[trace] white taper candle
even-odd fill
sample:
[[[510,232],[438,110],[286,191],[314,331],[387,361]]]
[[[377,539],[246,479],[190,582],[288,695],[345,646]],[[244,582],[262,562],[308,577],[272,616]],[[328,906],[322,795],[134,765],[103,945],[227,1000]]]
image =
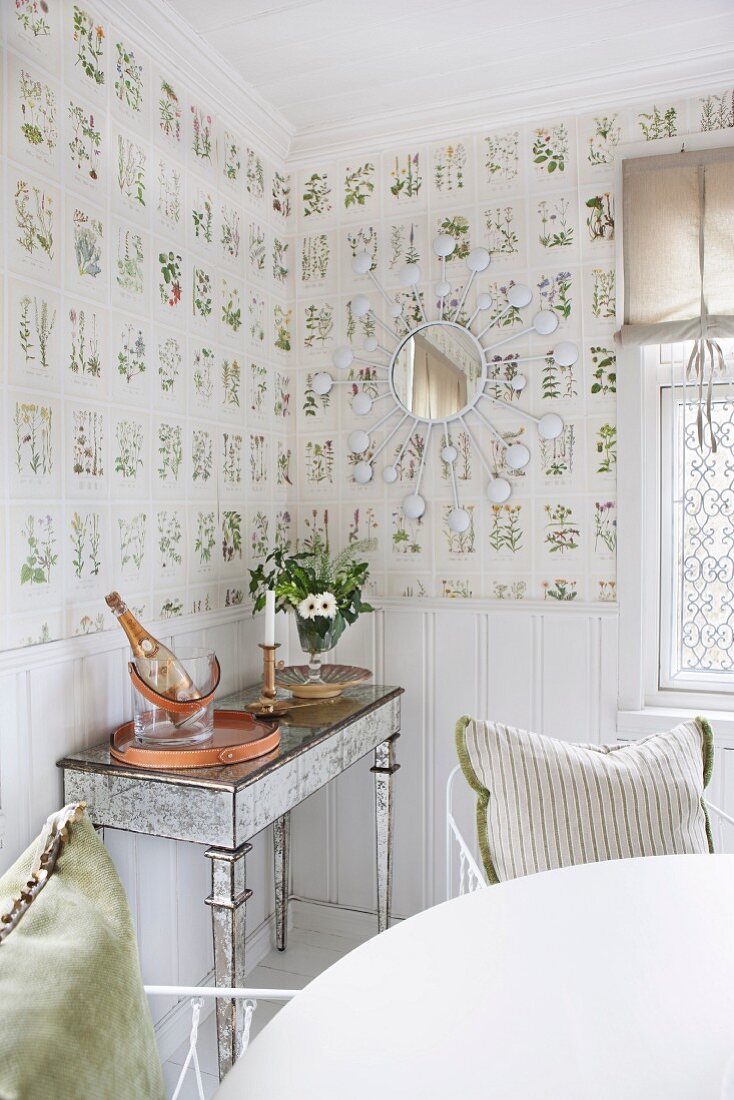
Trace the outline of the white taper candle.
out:
[[[275,592],[271,590],[266,591],[265,614],[265,622],[264,645],[271,646],[275,644]]]

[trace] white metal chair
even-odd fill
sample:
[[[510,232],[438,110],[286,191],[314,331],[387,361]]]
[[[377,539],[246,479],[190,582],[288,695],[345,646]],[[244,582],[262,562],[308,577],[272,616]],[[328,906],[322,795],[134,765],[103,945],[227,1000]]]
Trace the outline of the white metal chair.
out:
[[[485,876],[476,859],[455,818],[453,802],[454,786],[457,775],[461,773],[461,768],[457,765],[449,775],[446,790],[446,900],[489,886]],[[705,805],[709,813],[714,837],[714,847],[716,852],[727,851],[725,826],[734,827],[734,818],[710,802],[705,801]],[[734,832],[730,832],[728,838],[734,851]]]
[[[486,878],[461,831],[455,819],[453,805],[454,785],[456,778],[462,771],[458,764],[449,775],[446,790],[446,900],[487,887]],[[458,863],[455,867],[458,895],[453,892],[454,877],[453,860],[458,856]]]
[[[189,1039],[189,1048],[171,1100],[178,1100],[187,1073],[193,1061],[199,1100],[205,1100],[197,1049],[199,1021],[204,1000],[220,997],[230,1000],[245,1000],[245,1017],[241,1045],[236,1055],[237,1059],[246,1051],[249,1044],[252,1017],[257,1008],[258,1000],[289,1001],[300,991],[296,990],[284,990],[191,986],[147,985],[143,987],[148,996],[165,995],[191,999],[192,1020]]]

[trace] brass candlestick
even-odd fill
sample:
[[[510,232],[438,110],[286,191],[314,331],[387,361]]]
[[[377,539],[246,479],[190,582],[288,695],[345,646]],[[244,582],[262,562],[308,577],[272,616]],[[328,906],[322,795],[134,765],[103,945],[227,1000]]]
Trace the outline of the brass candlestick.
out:
[[[277,693],[275,683],[276,665],[276,651],[280,646],[279,642],[272,645],[267,645],[263,643],[258,643],[263,652],[263,682],[260,701],[265,705],[270,704],[275,700]]]

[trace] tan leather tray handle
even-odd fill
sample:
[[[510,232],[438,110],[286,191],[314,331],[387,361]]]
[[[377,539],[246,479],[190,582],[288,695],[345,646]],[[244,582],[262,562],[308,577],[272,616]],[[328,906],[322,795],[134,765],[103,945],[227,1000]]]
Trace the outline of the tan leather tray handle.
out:
[[[153,690],[141,678],[133,661],[128,662],[128,667],[131,680],[135,688],[145,699],[161,709],[176,714],[185,715],[192,714],[196,711],[209,705],[213,700],[221,678],[221,670],[219,662],[215,655],[214,659],[215,669],[215,683],[207,695],[187,701],[176,701]]]

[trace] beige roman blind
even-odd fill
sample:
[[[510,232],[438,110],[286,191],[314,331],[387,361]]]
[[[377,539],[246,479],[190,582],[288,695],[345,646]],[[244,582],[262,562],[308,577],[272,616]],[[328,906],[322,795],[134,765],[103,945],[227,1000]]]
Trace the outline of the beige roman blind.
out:
[[[699,443],[704,444],[704,413],[710,427],[713,378],[726,372],[719,338],[734,337],[734,148],[730,148],[626,160],[623,165],[623,211],[624,319],[618,337],[623,346],[695,341],[686,372],[689,380],[698,387],[699,413]],[[709,441],[715,451],[713,432]]]
[[[702,338],[734,337],[734,148],[626,160],[623,165],[624,267],[624,318],[620,336],[623,345],[665,343]]]

